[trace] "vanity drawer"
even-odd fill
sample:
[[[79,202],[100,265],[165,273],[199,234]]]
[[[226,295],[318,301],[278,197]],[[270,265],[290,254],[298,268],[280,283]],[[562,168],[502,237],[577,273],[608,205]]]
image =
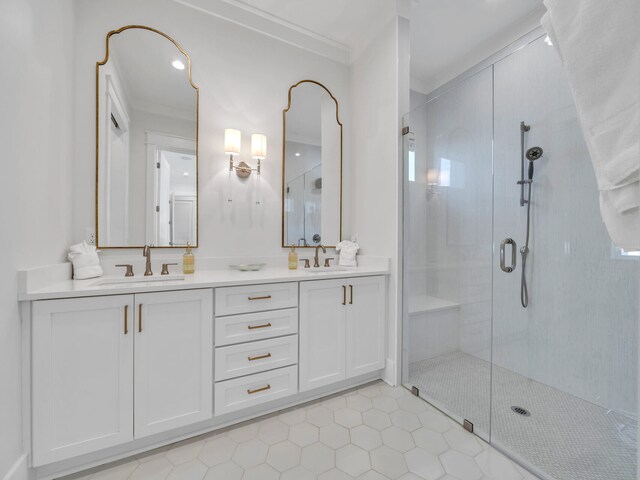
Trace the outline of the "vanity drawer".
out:
[[[298,364],[298,335],[290,335],[290,336],[216,348],[215,353],[215,380],[220,381],[286,366]]]
[[[262,404],[297,393],[298,388],[297,383],[298,370],[297,365],[270,371],[216,383],[214,388],[215,394],[214,410],[216,416],[222,415],[250,407]]]
[[[216,318],[215,323],[215,345],[218,346],[228,345],[255,340],[261,340],[278,336],[294,334],[298,332],[298,308],[289,309],[222,317]]]
[[[298,307],[298,286],[297,282],[289,282],[276,284],[254,285],[219,288],[215,290],[215,315],[219,316],[295,307]]]

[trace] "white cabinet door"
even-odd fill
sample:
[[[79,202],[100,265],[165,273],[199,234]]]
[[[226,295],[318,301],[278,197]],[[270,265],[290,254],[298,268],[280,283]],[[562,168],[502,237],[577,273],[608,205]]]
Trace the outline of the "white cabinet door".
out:
[[[101,297],[40,301],[33,302],[32,329],[32,379],[33,465],[38,466],[84,454],[124,443],[133,439],[133,294]]]
[[[346,311],[347,315],[346,326],[346,376],[349,378],[379,370],[385,367],[385,356],[386,300],[385,295],[386,289],[385,278],[381,276],[367,277],[351,278],[346,281],[348,298]]]
[[[212,417],[213,361],[213,291],[209,289],[198,290],[136,294],[135,353],[135,437],[139,438],[208,419]]]
[[[345,379],[345,283],[343,279],[300,282],[299,367],[299,390],[304,391],[330,384]]]

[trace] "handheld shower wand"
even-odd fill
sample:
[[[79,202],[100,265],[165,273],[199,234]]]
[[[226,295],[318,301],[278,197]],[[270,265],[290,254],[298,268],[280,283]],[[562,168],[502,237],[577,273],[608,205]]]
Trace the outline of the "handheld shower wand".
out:
[[[522,179],[519,183],[524,190],[524,184],[528,184],[528,190],[527,198],[525,202],[527,206],[527,214],[526,233],[525,244],[520,250],[522,258],[521,287],[521,303],[523,308],[527,308],[529,301],[526,277],[526,265],[529,249],[531,210],[531,198],[532,184],[534,172],[534,161],[540,159],[543,154],[543,149],[537,146],[528,149],[523,157],[523,163],[525,158],[529,161],[528,170],[528,180]],[[521,200],[521,205],[523,205],[524,195],[524,191]],[[522,151],[524,154],[524,142],[522,145]],[[524,164],[522,170],[524,173]]]

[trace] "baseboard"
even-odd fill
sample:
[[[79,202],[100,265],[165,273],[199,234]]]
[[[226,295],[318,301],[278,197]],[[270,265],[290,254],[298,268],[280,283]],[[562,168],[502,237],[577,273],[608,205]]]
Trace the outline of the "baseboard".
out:
[[[386,383],[392,386],[397,386],[398,382],[397,374],[396,369],[396,363],[393,359],[387,358],[386,363],[382,376],[382,380]]]
[[[29,480],[29,474],[27,462],[27,454],[23,454],[16,462],[13,466],[7,473],[2,480]]]

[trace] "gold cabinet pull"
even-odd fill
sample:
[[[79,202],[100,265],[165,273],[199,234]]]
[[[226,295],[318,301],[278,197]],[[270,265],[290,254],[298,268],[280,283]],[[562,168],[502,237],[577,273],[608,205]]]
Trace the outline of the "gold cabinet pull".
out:
[[[248,389],[247,392],[249,395],[257,393],[271,389],[271,385],[269,383],[267,386],[253,390]]]
[[[268,324],[258,325],[254,326],[250,325],[247,327],[249,330],[265,328],[271,327],[273,325],[270,323],[266,323]]]
[[[270,295],[266,295],[266,296],[248,297],[248,300],[252,301],[257,300],[261,300],[270,299],[273,297]]]
[[[248,361],[253,361],[272,357],[271,353],[261,355],[257,356],[250,357],[252,356],[247,357],[248,359]]]
[[[124,308],[124,334],[127,335],[128,333],[128,309],[129,305],[125,305]]]
[[[350,293],[350,297],[349,304],[353,304],[353,285],[349,285]]]
[[[346,305],[346,286],[344,285],[342,286],[343,290],[343,300],[342,305]]]
[[[142,309],[143,305],[141,304],[139,304],[138,313],[138,332],[141,333],[142,331]]]

